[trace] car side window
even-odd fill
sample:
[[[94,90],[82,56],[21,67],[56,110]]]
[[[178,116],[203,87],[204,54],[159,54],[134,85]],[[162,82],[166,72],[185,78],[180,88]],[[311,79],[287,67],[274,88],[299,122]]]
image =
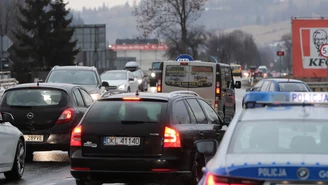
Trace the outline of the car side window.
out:
[[[92,98],[85,90],[81,89],[80,90],[82,95],[85,102],[85,104],[88,108],[93,102],[93,99]]]
[[[259,91],[264,81],[260,81],[254,85],[253,90],[254,91]]]
[[[189,115],[184,102],[183,100],[178,100],[180,101],[175,102],[173,106],[172,112],[173,118],[173,122],[177,124],[186,124],[190,123],[190,120]]]
[[[133,74],[129,72],[128,74],[129,78],[130,79],[134,78]]]
[[[262,86],[260,90],[261,91],[266,91],[267,90],[270,83],[270,81],[265,81]]]
[[[274,85],[275,84],[271,82],[269,90],[269,91],[273,92],[271,91],[275,91]]]
[[[202,124],[206,124],[207,122],[208,124],[207,119],[200,105],[197,101],[196,99],[187,99],[187,101],[191,108],[196,118],[197,123]]]
[[[79,90],[78,89],[74,89],[73,92],[74,95],[76,99],[77,103],[78,106],[81,107],[85,107],[85,105],[81,94]]]
[[[202,106],[206,113],[209,120],[209,122],[213,123],[214,121],[218,121],[219,119],[218,115],[217,114],[209,104],[203,100],[200,99],[198,100],[199,102]]]

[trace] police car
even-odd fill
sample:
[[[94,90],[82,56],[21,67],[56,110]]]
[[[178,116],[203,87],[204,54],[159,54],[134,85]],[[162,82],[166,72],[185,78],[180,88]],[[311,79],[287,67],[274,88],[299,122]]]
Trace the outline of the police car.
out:
[[[257,92],[248,94],[248,101],[244,102],[262,106],[248,106],[240,112],[232,119],[228,128],[217,150],[217,142],[213,140],[200,140],[196,142],[196,147],[198,152],[205,155],[215,155],[203,169],[204,177],[200,180],[199,185],[254,185],[310,184],[328,184],[328,108],[323,106],[316,106],[328,103],[328,93],[300,92],[275,92],[269,93],[267,92],[260,94]]]

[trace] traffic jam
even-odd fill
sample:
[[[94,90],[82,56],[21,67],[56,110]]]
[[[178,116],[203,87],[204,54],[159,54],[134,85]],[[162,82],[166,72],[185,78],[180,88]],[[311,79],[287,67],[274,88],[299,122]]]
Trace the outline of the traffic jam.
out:
[[[59,150],[67,152],[71,170],[66,172],[73,177],[76,185],[97,185],[111,183],[140,184],[221,185],[328,184],[328,137],[327,112],[328,92],[313,92],[302,80],[264,77],[243,93],[241,109],[236,106],[236,90],[243,89],[241,80],[244,76],[241,66],[194,60],[191,56],[183,54],[170,61],[154,62],[150,75],[141,70],[137,62],[129,61],[123,70],[112,70],[98,74],[96,67],[82,66],[54,66],[45,81],[17,85],[6,90],[1,98],[0,129],[1,146],[0,155],[0,172],[10,181],[24,180],[25,169],[34,158],[34,152]],[[258,73],[267,74],[264,66],[258,68],[250,66],[246,82]],[[149,91],[152,86],[156,91]]]

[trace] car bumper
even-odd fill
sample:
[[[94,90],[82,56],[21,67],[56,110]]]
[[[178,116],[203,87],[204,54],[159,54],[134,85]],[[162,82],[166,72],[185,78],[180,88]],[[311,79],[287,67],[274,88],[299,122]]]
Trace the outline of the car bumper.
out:
[[[25,133],[23,132],[24,135],[43,135],[44,139],[43,142],[26,141],[26,145],[28,150],[36,151],[40,151],[59,150],[68,151],[69,149],[70,135],[69,133],[63,134],[55,134],[35,133]]]
[[[178,180],[186,180],[191,178],[191,172],[187,166],[190,165],[185,162],[187,160],[180,160],[175,157],[171,157],[133,158],[103,157],[86,157],[81,155],[81,150],[76,150],[78,151],[71,150],[71,173],[74,178],[79,179],[86,179],[90,180],[101,181],[105,183],[119,183],[140,182],[151,183],[166,182],[169,178],[170,182]]]

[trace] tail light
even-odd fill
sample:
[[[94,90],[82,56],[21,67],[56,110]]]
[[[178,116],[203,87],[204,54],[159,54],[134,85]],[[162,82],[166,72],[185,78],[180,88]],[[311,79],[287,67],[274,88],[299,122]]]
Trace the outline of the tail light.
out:
[[[241,66],[240,65],[239,70],[242,70]]]
[[[161,80],[159,78],[157,85],[157,92],[162,92],[162,89],[161,86],[162,88],[161,84]]]
[[[258,70],[256,70],[255,73],[258,73]]]
[[[172,128],[166,127],[165,126],[164,139],[164,147],[167,148],[177,148],[181,147],[180,133],[176,130]]]
[[[220,83],[217,83],[216,88],[216,94],[220,94]]]
[[[68,108],[64,110],[58,119],[56,123],[56,124],[60,124],[69,122],[73,119],[75,112],[73,108]]]
[[[81,137],[82,135],[82,125],[78,125],[78,126],[74,128],[71,135],[70,146],[79,147],[83,146],[82,145]]]
[[[138,97],[125,97],[121,99],[124,99],[122,100],[129,101],[138,101],[141,99]]]
[[[264,182],[250,180],[236,179],[234,178],[218,177],[211,173],[208,173],[206,176],[206,181],[205,185],[259,185],[263,183]]]
[[[218,111],[218,106],[219,102],[218,97],[215,97],[215,103],[214,108],[217,113]]]

